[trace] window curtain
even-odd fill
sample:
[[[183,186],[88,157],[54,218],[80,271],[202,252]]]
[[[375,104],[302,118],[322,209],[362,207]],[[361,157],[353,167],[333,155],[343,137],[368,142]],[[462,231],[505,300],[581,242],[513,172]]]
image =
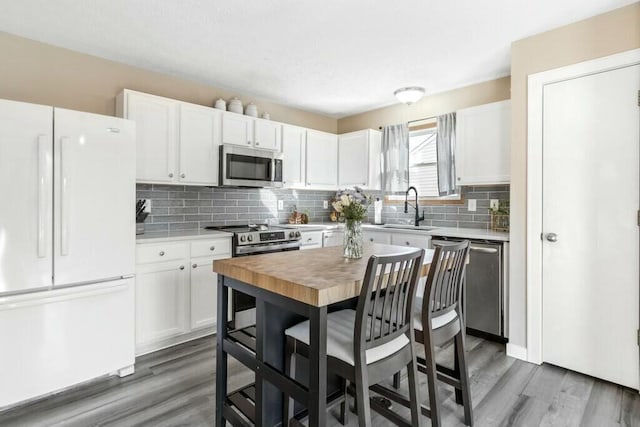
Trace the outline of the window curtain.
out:
[[[456,139],[456,112],[437,116],[437,140],[436,138],[437,150],[438,188],[440,196],[445,196],[457,193],[456,192],[455,149]]]
[[[403,124],[391,125],[383,128],[382,137],[382,147],[381,170],[382,189],[387,192],[392,192],[405,191],[409,185],[409,131],[407,123]]]

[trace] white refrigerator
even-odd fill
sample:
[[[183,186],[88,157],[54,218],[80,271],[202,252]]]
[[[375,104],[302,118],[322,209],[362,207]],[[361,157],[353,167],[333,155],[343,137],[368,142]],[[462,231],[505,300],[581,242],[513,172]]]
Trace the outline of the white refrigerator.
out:
[[[0,409],[97,377],[113,373],[125,374],[133,372],[134,356],[135,188],[135,124],[129,120],[0,99],[0,379]]]

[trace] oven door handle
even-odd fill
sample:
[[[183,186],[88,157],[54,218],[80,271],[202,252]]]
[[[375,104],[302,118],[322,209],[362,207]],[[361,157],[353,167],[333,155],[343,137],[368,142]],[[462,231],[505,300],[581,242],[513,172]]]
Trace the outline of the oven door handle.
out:
[[[237,255],[252,254],[259,254],[280,251],[284,249],[295,249],[300,247],[300,242],[296,241],[295,243],[288,242],[279,244],[273,244],[261,246],[249,246],[251,245],[243,246],[238,246],[235,248],[235,252]]]

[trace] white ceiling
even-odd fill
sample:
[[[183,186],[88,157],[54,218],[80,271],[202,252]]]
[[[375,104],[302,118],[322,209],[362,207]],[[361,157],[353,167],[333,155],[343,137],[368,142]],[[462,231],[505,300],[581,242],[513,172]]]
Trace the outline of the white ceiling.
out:
[[[417,85],[426,87],[428,95],[508,75],[510,71],[510,42],[632,3],[637,0],[407,0],[383,1],[361,0],[84,0],[0,0],[0,30],[81,52],[185,78],[334,117],[342,117],[395,103],[393,91],[399,87]]]

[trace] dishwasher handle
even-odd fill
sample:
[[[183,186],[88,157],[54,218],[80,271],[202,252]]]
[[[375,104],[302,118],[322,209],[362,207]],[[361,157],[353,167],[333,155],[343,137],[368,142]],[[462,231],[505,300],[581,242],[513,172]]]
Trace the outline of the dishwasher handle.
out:
[[[475,252],[477,252],[487,254],[494,254],[498,252],[498,249],[496,248],[489,248],[474,246],[470,246],[470,251]]]

